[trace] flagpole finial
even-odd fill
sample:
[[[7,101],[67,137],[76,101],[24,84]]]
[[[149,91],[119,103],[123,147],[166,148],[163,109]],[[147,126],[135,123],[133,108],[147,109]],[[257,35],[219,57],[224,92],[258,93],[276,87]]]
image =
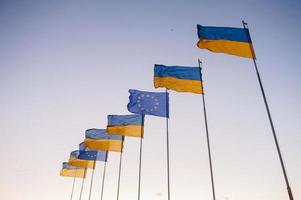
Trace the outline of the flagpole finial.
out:
[[[248,23],[243,20],[242,21],[243,27],[248,29]]]
[[[202,62],[199,58],[198,61],[201,65],[202,63]]]
[[[199,68],[202,68],[203,63],[199,58],[198,60]]]

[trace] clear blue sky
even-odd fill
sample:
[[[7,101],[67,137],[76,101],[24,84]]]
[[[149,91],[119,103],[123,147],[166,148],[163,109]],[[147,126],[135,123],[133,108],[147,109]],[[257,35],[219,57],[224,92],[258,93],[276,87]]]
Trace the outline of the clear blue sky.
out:
[[[18,200],[68,200],[73,180],[58,175],[62,162],[67,160],[70,152],[78,148],[78,144],[84,139],[84,131],[90,127],[105,128],[107,114],[127,114],[128,88],[153,91],[153,64],[196,66],[198,57],[204,62],[203,73],[207,104],[217,196],[217,200],[281,200],[288,199],[284,181],[259,87],[251,60],[227,55],[215,54],[197,48],[196,24],[241,27],[241,19],[248,21],[257,56],[259,68],[265,88],[295,199],[301,199],[301,134],[301,83],[300,53],[301,3],[296,0],[252,0],[238,1],[195,0],[115,1],[47,0],[33,1],[0,0],[0,7],[0,106],[0,134],[1,172],[0,187],[1,199]],[[211,199],[209,170],[201,96],[197,95],[171,92],[170,96],[171,178],[172,200],[193,199]],[[147,116],[145,124],[142,181],[142,200],[166,200],[166,168],[165,119]],[[121,186],[121,200],[136,200],[137,189],[139,140],[130,138],[125,143],[124,164]],[[118,154],[111,153],[109,160],[104,200],[115,200],[118,164]],[[100,199],[102,162],[96,168],[95,185],[91,199]],[[78,198],[80,182],[76,181],[76,198]],[[84,196],[89,194],[86,182]]]

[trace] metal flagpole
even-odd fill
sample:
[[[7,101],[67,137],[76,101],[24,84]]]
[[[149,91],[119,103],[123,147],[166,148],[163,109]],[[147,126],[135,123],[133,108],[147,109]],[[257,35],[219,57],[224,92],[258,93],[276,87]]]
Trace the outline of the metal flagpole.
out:
[[[210,169],[211,181],[212,190],[213,200],[215,200],[216,199],[215,192],[214,180],[213,171],[211,155],[210,142],[209,138],[209,134],[207,118],[206,107],[205,100],[205,96],[204,91],[203,84],[201,85],[202,89],[202,94],[203,108],[204,118],[206,130],[207,144],[209,160]],[[201,75],[202,63],[199,58],[198,61],[198,62],[200,70],[200,77],[202,77]]]
[[[89,200],[90,200],[91,196],[93,182],[95,167],[96,161],[94,161],[94,166],[92,171],[92,175],[90,185],[89,198]]]
[[[141,136],[140,141],[140,153],[139,168],[139,173],[138,188],[138,200],[140,200],[140,196],[141,182],[141,165],[142,161],[141,163],[142,159],[142,143],[143,139]]]
[[[167,176],[168,192],[168,200],[170,200],[170,169],[169,152],[169,118],[167,115],[166,119],[166,134],[167,150]],[[166,87],[166,114],[167,114],[169,113],[168,106],[169,108],[168,103],[168,90]]]
[[[85,178],[83,178],[81,188],[79,200],[81,200],[82,196],[83,188],[84,186],[84,182]]]
[[[138,189],[138,200],[140,200],[140,196],[141,182],[141,174],[142,158],[142,147],[143,135],[144,119],[145,114],[143,112],[142,117],[142,125],[143,127],[141,129],[140,146],[140,152],[139,167],[139,174]]]
[[[284,164],[281,153],[277,138],[271,115],[269,107],[267,101],[263,86],[260,76],[257,66],[256,60],[255,53],[250,35],[248,25],[245,21],[242,21],[244,29],[249,40],[249,42],[252,54],[254,65],[256,72],[258,80],[262,94],[264,101],[267,113],[272,131],[275,143],[280,161],[284,177],[287,187],[287,189],[289,197],[290,200],[294,200],[293,196],[289,183],[287,175]]]
[[[71,195],[70,200],[72,200],[73,196],[74,188],[75,182],[76,176],[75,178],[76,174],[74,177],[74,178],[73,182]],[[77,173],[77,170],[76,171]]]
[[[122,159],[123,149],[121,153],[120,151],[120,155],[119,170],[118,182],[117,193],[117,200],[119,200],[120,186],[121,172],[122,163]],[[124,142],[124,136],[123,138],[123,144]]]
[[[106,166],[107,162],[104,163],[103,176],[102,183],[101,196],[101,200],[103,199],[103,194],[104,188],[105,178],[106,170]]]

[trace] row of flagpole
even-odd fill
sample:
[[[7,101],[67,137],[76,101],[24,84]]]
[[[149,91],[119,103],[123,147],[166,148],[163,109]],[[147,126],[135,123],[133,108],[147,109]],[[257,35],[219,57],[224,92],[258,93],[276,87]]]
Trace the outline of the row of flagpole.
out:
[[[106,164],[107,164],[105,161],[104,165],[102,179],[101,194],[101,198],[99,199],[103,200],[104,189],[105,183],[106,168]],[[93,185],[94,175],[94,170],[93,168],[92,173],[90,185],[89,194],[89,200],[91,199],[91,194]],[[82,198],[83,191],[84,187],[85,178],[82,178],[81,187],[79,196],[79,200],[83,199]],[[75,185],[76,179],[76,177],[74,177],[73,180],[71,192],[70,199],[71,200],[73,199]]]
[[[243,57],[252,58],[254,65],[258,81],[262,94],[270,125],[280,162],[285,181],[287,188],[288,195],[290,200],[294,200],[291,188],[289,182],[284,164],[275,130],[270,111],[263,86],[256,62],[256,58],[254,49],[250,35],[248,26],[246,22],[242,21],[243,25],[243,29],[247,38],[246,42],[249,46],[250,54],[244,54],[240,52],[222,52],[225,53],[241,56]],[[201,84],[199,89],[201,90],[202,100],[205,128],[209,164],[211,185],[212,195],[212,199],[216,200],[216,196],[214,176],[211,150],[209,133],[209,129],[207,115],[207,111],[205,99],[205,95],[203,86],[202,82],[203,82],[201,71],[203,63],[199,58],[198,63],[199,73]],[[171,199],[170,178],[170,169],[169,128],[169,101],[168,103],[169,90],[170,88],[165,86],[166,88],[165,92],[166,116],[166,137],[167,175],[167,199],[170,200]],[[138,200],[142,199],[141,198],[141,184],[142,172],[141,174],[142,166],[143,138],[143,129],[141,129],[140,143],[139,154],[139,168],[137,196]],[[122,166],[122,161],[123,151],[121,151],[119,161],[118,179],[117,192],[117,200],[119,200],[120,196],[120,189]],[[103,199],[103,195],[105,182],[106,164],[106,160],[104,164],[103,175],[101,193],[101,200]],[[94,167],[92,171],[90,187],[89,196],[89,200],[91,200],[91,196],[93,181],[95,167],[96,161],[94,161]],[[212,47],[204,47],[201,40],[202,39],[200,35],[205,33],[200,33],[199,37],[201,42],[199,47],[202,48],[206,48],[214,52],[219,52],[215,49],[209,49]],[[144,125],[144,118],[145,114],[150,114],[141,109],[139,112],[132,112],[135,113],[140,113],[142,116],[142,125]],[[72,200],[73,195],[74,191],[75,178],[74,176],[71,195],[70,199]],[[82,197],[82,193],[84,185],[84,177],[82,183],[80,194],[80,200]],[[171,89],[178,91],[178,89]]]

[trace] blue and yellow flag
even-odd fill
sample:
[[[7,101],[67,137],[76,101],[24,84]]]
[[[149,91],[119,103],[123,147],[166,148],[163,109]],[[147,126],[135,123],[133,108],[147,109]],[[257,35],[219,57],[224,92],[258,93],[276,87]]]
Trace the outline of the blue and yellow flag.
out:
[[[193,67],[173,66],[167,66],[156,64],[155,63],[154,72],[154,87],[157,88],[162,87],[180,92],[190,92],[198,94],[202,94],[203,92],[202,80],[201,73],[201,68],[197,67]]]
[[[143,137],[144,127],[144,115],[134,114],[130,115],[108,115],[108,119],[107,132],[114,135],[116,134],[119,135],[135,137]]]
[[[64,162],[63,165],[62,170],[60,172],[60,176],[70,177],[81,178],[85,178],[86,176],[86,168],[78,167],[73,166],[69,164],[66,162]]]
[[[78,157],[80,153],[80,151],[78,150],[74,151],[73,150],[70,154],[70,157],[68,163],[69,164],[73,166],[85,168],[95,169],[95,161],[87,160],[83,160],[78,158]]]
[[[79,144],[79,151],[84,151],[91,150],[85,146],[84,143],[85,142],[83,142]]]
[[[83,160],[87,160],[102,161],[106,162],[107,161],[108,153],[107,151],[98,151],[92,150],[88,148],[84,145],[84,142],[83,142],[79,144],[79,153],[78,158]]]
[[[149,92],[130,89],[129,91],[130,95],[129,98],[130,101],[127,106],[128,110],[133,113],[140,114],[152,115],[162,117],[169,117],[169,94],[166,92]]]
[[[207,49],[213,52],[218,53],[224,53],[243,57],[248,58],[253,58],[253,53],[254,53],[254,60],[255,58],[255,53],[253,51],[248,30],[243,28],[221,27],[205,26],[197,25],[198,34],[199,40],[197,46],[202,49]]]
[[[120,140],[124,140],[124,137],[120,135],[111,135],[107,133],[106,129],[97,129],[94,128],[86,130],[85,135],[86,138],[93,139],[103,139]]]
[[[120,135],[111,135],[106,132],[106,129],[88,129],[85,134],[86,136],[84,143],[85,146],[92,150],[103,151],[109,151],[118,152],[122,152],[123,148],[123,143],[124,137]]]

